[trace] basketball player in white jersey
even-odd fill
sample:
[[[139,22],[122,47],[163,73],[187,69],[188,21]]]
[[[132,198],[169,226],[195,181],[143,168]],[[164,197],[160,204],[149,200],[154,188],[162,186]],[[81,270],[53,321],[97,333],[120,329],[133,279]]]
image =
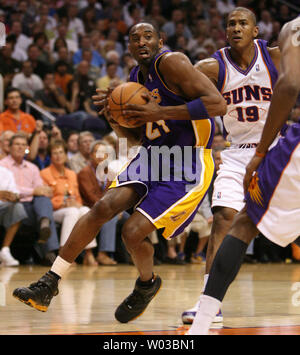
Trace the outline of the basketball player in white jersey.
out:
[[[281,137],[276,145],[271,150],[270,148],[288,117],[295,104],[300,91],[300,17],[284,25],[279,36],[279,44],[281,51],[280,75],[275,87],[266,122],[259,142],[252,158],[247,166],[244,181],[246,205],[236,217],[232,226],[223,241],[212,264],[208,281],[203,294],[200,298],[199,306],[193,323],[188,333],[190,335],[200,335],[207,334],[213,319],[219,308],[229,286],[236,276],[240,268],[248,245],[258,232],[262,233],[273,242],[284,247],[298,239],[300,224],[299,220],[300,208],[300,120],[288,128],[285,137]]]
[[[204,278],[204,289],[212,263],[218,249],[229,229],[235,216],[244,206],[243,178],[245,173],[245,167],[253,155],[263,129],[273,92],[273,87],[277,79],[280,59],[280,51],[278,47],[268,48],[265,41],[256,39],[258,32],[255,15],[248,9],[241,7],[237,7],[228,15],[226,31],[227,39],[230,46],[219,50],[211,58],[198,62],[195,66],[202,72],[207,75],[217,87],[227,102],[227,113],[223,118],[223,129],[231,146],[221,153],[222,162],[214,186],[214,190],[212,199],[213,221],[212,229],[208,244],[206,259],[206,268]],[[182,312],[182,321],[186,324],[191,324],[195,316],[199,302],[192,308]],[[213,322],[222,322],[223,318],[220,310]]]

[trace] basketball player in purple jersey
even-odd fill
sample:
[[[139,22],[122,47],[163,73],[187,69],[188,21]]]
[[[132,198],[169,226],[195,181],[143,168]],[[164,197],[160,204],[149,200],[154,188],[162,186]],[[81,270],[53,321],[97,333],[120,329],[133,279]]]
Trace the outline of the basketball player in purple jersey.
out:
[[[229,286],[236,276],[240,268],[248,245],[259,231],[273,242],[283,247],[296,240],[299,234],[300,194],[300,121],[294,124],[288,128],[285,137],[281,137],[274,147],[270,148],[287,119],[295,103],[300,92],[300,17],[284,25],[279,36],[279,44],[281,51],[280,75],[275,87],[266,123],[254,155],[247,166],[244,182],[246,194],[246,205],[236,217],[233,224],[221,245],[213,262],[207,284],[203,294],[200,298],[199,307],[196,316],[188,334],[192,335],[208,333],[210,325],[218,310]]]
[[[220,49],[211,58],[198,62],[195,66],[202,72],[207,75],[217,87],[227,101],[227,114],[222,118],[224,131],[231,146],[221,153],[222,162],[215,181],[212,199],[213,220],[212,229],[208,244],[206,259],[206,268],[204,278],[204,290],[211,267],[212,262],[221,243],[228,231],[233,221],[234,217],[244,206],[244,199],[243,180],[246,166],[253,154],[260,137],[266,118],[272,95],[274,85],[277,79],[280,57],[280,51],[278,47],[268,48],[265,41],[256,39],[258,32],[255,15],[246,8],[238,7],[229,14],[227,20],[226,34],[230,47]],[[198,301],[194,307],[183,312],[182,319],[184,324],[192,324],[198,305]],[[220,310],[213,322],[222,322],[223,318]]]
[[[161,286],[161,278],[153,273],[153,247],[147,237],[154,230],[161,229],[165,238],[171,238],[182,232],[185,227],[193,218],[210,185],[214,170],[211,146],[215,125],[210,117],[226,113],[226,102],[216,88],[206,76],[194,68],[186,56],[180,53],[162,52],[163,44],[158,32],[151,24],[141,23],[132,27],[129,34],[129,50],[140,65],[133,69],[130,80],[142,83],[150,90],[151,96],[147,96],[147,104],[143,106],[143,117],[147,123],[139,129],[127,129],[116,124],[111,125],[120,137],[128,137],[131,142],[142,140],[142,151],[144,155],[140,153],[121,171],[104,196],[89,212],[78,221],[51,268],[39,281],[28,286],[16,289],[13,294],[19,300],[41,311],[46,311],[52,298],[58,293],[58,280],[63,277],[71,264],[98,232],[102,225],[121,212],[135,207],[134,211],[123,227],[122,237],[139,273],[133,292],[122,302],[115,312],[115,316],[118,321],[125,323],[141,315]],[[174,145],[182,156],[185,147],[190,147],[190,154],[183,162],[176,159],[167,159],[163,156],[152,154],[158,146],[170,150]],[[170,165],[170,180],[164,181],[162,172],[166,162]],[[95,102],[100,101],[107,111],[107,93],[95,97]],[[128,115],[135,116],[139,106],[127,105]],[[137,171],[141,173],[144,169],[149,171],[149,178],[135,174],[133,179],[131,173]],[[196,167],[196,181],[190,178]],[[150,172],[156,174],[157,179],[152,179]]]

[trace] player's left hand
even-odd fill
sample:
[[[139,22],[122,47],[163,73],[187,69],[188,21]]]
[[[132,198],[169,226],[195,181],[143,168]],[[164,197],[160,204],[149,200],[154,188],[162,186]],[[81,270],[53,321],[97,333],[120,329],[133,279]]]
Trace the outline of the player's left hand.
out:
[[[246,172],[244,178],[243,184],[244,188],[244,194],[245,196],[247,192],[251,181],[254,174],[257,170],[259,166],[264,158],[263,157],[259,157],[256,155],[253,156],[253,157],[246,167]]]
[[[128,120],[132,119],[136,120],[137,119],[144,123],[147,122],[153,122],[161,120],[162,118],[160,114],[161,108],[156,102],[154,98],[151,95],[147,94],[143,94],[142,97],[146,100],[146,104],[142,105],[131,104],[127,104],[125,107],[124,114],[128,119]]]

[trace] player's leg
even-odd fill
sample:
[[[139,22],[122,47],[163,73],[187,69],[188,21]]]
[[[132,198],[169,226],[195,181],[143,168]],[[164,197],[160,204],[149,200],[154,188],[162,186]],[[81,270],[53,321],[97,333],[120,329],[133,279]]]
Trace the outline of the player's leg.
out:
[[[68,239],[60,251],[59,255],[54,262],[50,271],[45,274],[38,282],[32,284],[28,287],[17,288],[13,293],[14,297],[27,304],[41,311],[46,311],[53,297],[58,294],[58,281],[62,278],[78,255],[82,252],[87,245],[94,239],[102,225],[119,213],[134,206],[138,201],[140,197],[132,187],[128,186],[108,190],[102,199],[97,203],[93,207],[88,213],[80,218],[74,227]]]
[[[157,293],[161,286],[161,280],[159,276],[153,274],[153,262],[154,248],[147,236],[157,229],[144,215],[137,211],[126,221],[122,231],[122,237],[126,247],[131,256],[134,263],[138,270],[140,276],[136,281],[133,292],[120,304],[115,313],[115,316],[118,321],[125,323],[136,318],[143,313],[150,302]]]
[[[211,234],[208,240],[208,244],[206,256],[206,271],[205,273],[203,289],[205,288],[208,277],[212,263],[219,248],[224,238],[228,232],[232,224],[234,218],[237,213],[238,212],[234,209],[226,207],[214,207],[214,213]],[[184,324],[192,324],[193,320],[194,320],[199,303],[199,299],[196,304],[192,308],[188,309],[182,313],[182,320]],[[221,312],[219,312],[214,321],[218,323],[223,321],[223,317]]]
[[[190,335],[198,335],[207,334],[212,322],[220,307],[223,299],[228,288],[235,278],[239,271],[243,261],[248,245],[251,241],[257,235],[258,231],[255,225],[248,216],[245,208],[237,215],[232,227],[224,239],[214,259],[211,267],[209,276],[203,295],[200,296],[198,308],[194,321],[188,333]]]

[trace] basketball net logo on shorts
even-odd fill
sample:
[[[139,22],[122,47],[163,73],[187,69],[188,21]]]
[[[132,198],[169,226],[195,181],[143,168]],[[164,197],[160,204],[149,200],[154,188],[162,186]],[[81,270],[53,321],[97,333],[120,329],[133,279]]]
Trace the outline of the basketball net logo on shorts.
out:
[[[2,47],[6,45],[6,29],[4,23],[0,22],[0,47]]]
[[[250,196],[251,200],[257,204],[263,206],[263,200],[261,191],[258,183],[259,179],[257,175],[257,173],[255,173],[255,174],[252,178],[248,189]]]
[[[104,155],[107,155],[107,158],[99,164],[96,170],[97,179],[103,182],[114,180],[117,174],[121,172],[127,168],[127,175],[122,179],[122,175],[117,176],[120,183],[127,181],[161,181],[165,182],[174,181],[182,181],[187,182],[187,192],[200,184],[202,167],[200,155],[203,148],[195,148],[191,146],[186,146],[183,148],[179,146],[151,146],[147,148],[142,146],[134,146],[128,149],[127,138],[120,138],[118,141],[118,146],[116,150],[112,149],[107,149],[105,153],[100,147],[96,154],[97,158],[105,159]],[[116,161],[121,164],[119,171],[117,171],[111,167],[116,165]],[[127,166],[131,160],[133,160],[128,167]],[[117,150],[118,156],[116,154]]]

